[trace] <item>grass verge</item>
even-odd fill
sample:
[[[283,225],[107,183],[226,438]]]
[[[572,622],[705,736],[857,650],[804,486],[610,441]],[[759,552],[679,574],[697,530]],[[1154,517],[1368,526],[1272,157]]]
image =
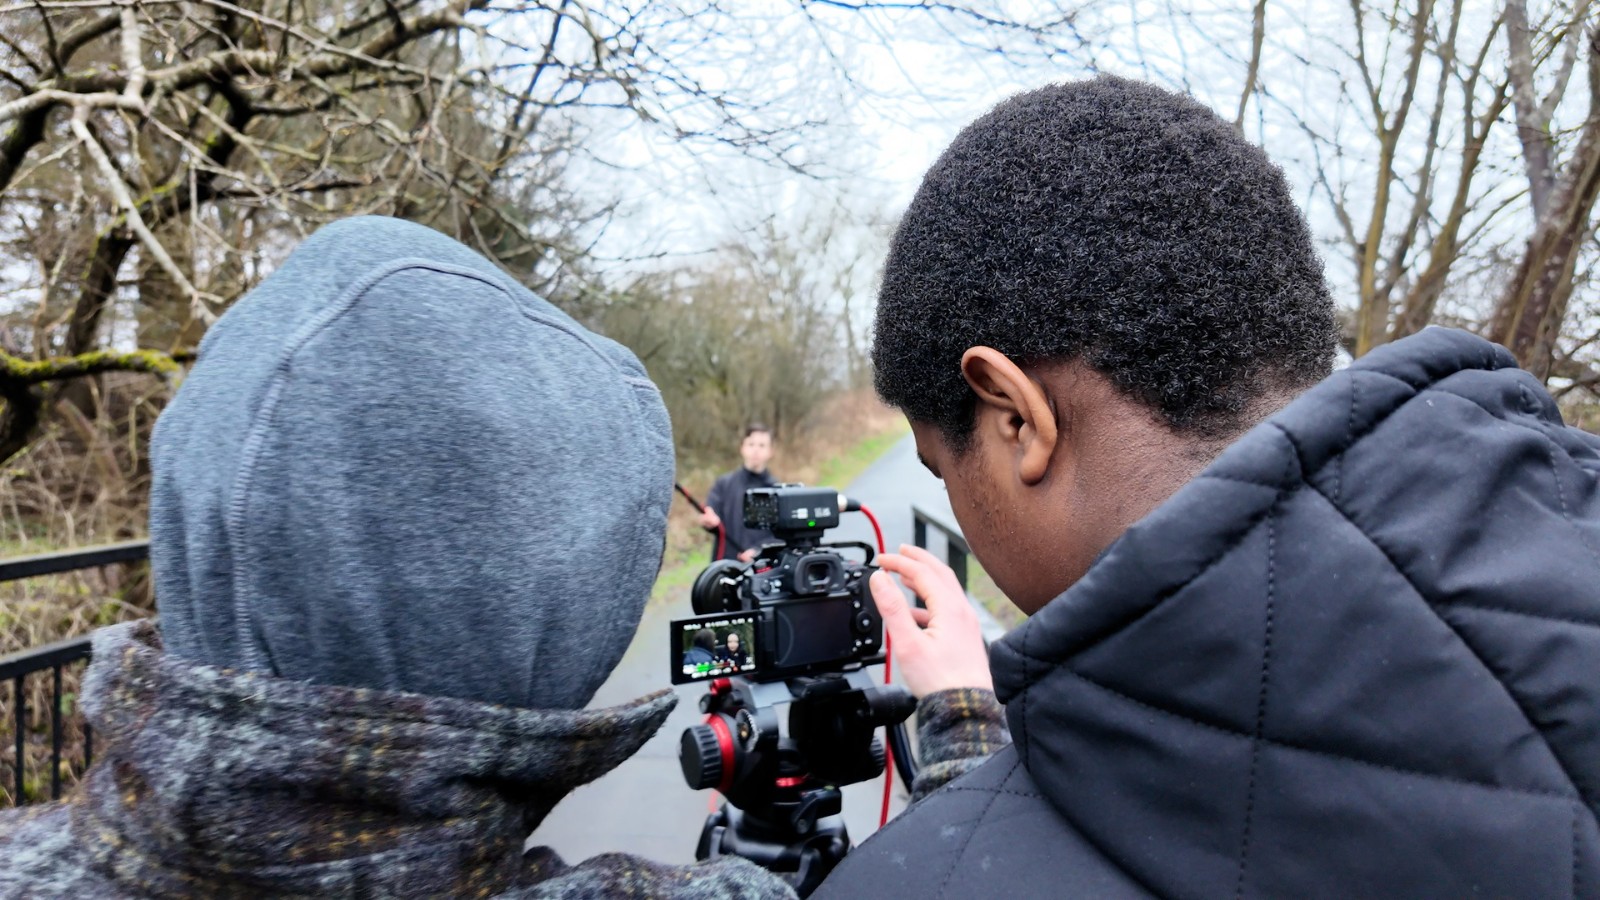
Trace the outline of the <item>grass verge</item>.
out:
[[[1020,624],[1027,618],[1000,590],[984,570],[975,557],[969,555],[967,564],[968,570],[968,593],[976,600],[1008,631]]]

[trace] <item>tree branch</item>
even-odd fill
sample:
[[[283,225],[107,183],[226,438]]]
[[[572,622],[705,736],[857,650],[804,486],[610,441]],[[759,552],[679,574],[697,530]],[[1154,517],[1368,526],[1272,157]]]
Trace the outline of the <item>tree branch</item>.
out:
[[[139,240],[145,251],[187,295],[195,316],[209,323],[217,316],[207,307],[201,292],[197,290],[147,225],[138,205],[101,144],[87,129],[88,106],[79,106],[70,121],[70,126],[99,170],[113,196],[126,215],[127,223]]]
[[[139,98],[153,99],[209,81],[278,70],[282,61],[278,51],[231,47],[202,57],[147,72],[98,72],[44,80],[34,93],[0,106],[0,123],[46,107],[64,104],[122,108],[137,112],[144,108]],[[489,0],[456,0],[444,9],[414,17],[354,50],[344,51],[320,41],[325,50],[290,65],[289,74],[328,78],[364,68],[388,68],[397,65],[383,58],[421,36],[461,25],[463,13],[487,7]],[[247,12],[219,0],[210,0],[209,5]],[[139,87],[138,96],[129,95],[130,85]]]
[[[1507,69],[1511,85],[1518,137],[1522,147],[1524,166],[1530,189],[1530,200],[1536,221],[1543,218],[1556,180],[1553,139],[1548,130],[1548,118],[1541,117],[1542,107],[1534,91],[1534,64],[1530,30],[1525,0],[1508,0],[1505,8],[1508,48]]]
[[[18,384],[33,385],[113,371],[142,372],[161,375],[175,374],[182,368],[172,355],[152,350],[138,350],[130,352],[99,351],[39,360],[28,360],[0,351],[0,381]]]
[[[1259,71],[1265,32],[1265,19],[1267,0],[1257,0],[1253,13],[1253,20],[1251,53],[1244,86],[1242,91],[1234,124],[1236,128],[1242,132],[1245,114],[1250,96],[1254,93]]]

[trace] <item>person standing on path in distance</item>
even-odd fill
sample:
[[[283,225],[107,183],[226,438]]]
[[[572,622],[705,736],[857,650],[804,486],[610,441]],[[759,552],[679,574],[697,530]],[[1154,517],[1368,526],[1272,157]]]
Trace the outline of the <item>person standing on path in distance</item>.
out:
[[[918,724],[971,733],[966,760],[924,752],[924,766],[970,769],[912,806],[846,857],[814,897],[1600,898],[1600,437],[1565,426],[1555,401],[1504,349],[1463,331],[1429,327],[1331,372],[1339,331],[1314,241],[1282,172],[1231,124],[1189,97],[1111,76],[1024,92],[965,128],[927,174],[893,238],[880,293],[872,352],[877,392],[908,417],[922,462],[943,481],[968,544],[996,585],[1030,618],[992,645],[987,662],[966,596],[948,568],[914,548],[882,556],[871,585],[905,683],[920,699]],[[927,602],[913,611],[888,571]]]
[[[721,559],[731,559],[743,562],[751,562],[762,544],[775,540],[770,530],[749,528],[745,525],[743,511],[745,492],[751,488],[770,487],[777,483],[767,468],[773,454],[772,432],[765,425],[753,423],[745,428],[739,450],[742,460],[742,467],[717,478],[708,494],[700,522],[702,527],[713,534],[713,554],[717,548],[716,530],[720,524],[724,530]]]

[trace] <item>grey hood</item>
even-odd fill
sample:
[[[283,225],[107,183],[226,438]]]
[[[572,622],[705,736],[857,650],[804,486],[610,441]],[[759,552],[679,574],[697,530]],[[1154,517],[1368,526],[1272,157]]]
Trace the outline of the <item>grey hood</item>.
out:
[[[397,220],[366,217],[335,222],[305,241],[277,271],[224,315],[202,342],[198,362],[158,424],[152,444],[151,549],[165,648],[191,662],[320,683],[456,697],[522,707],[573,708],[585,705],[629,644],[660,562],[674,467],[670,423],[658,392],[633,353],[586,330],[467,248],[429,229]]]

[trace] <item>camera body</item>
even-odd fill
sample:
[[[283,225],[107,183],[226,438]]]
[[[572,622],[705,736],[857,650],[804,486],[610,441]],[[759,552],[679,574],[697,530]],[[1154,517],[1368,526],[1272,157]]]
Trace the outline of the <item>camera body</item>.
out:
[[[674,684],[738,675],[759,683],[806,675],[836,673],[883,661],[883,627],[868,587],[874,548],[857,542],[823,545],[818,541],[826,529],[838,525],[840,498],[832,489],[784,485],[747,491],[744,506],[746,523],[772,531],[783,543],[765,545],[749,565],[725,560],[706,568],[694,582],[691,599],[698,616],[671,624]],[[849,560],[836,548],[862,548],[865,562]]]

